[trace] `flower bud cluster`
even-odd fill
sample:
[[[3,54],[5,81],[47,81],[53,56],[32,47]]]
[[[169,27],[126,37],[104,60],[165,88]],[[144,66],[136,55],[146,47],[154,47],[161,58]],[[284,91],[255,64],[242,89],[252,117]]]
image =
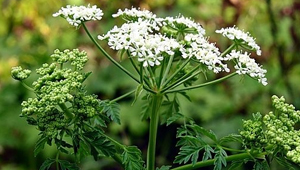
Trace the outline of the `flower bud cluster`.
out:
[[[285,103],[285,99],[282,97],[272,96],[272,101],[275,111],[270,113],[263,118],[264,123],[266,127],[265,133],[267,137],[268,142],[275,145],[283,147],[286,154],[286,156],[291,160],[296,163],[300,163],[300,131],[294,127],[300,120],[300,111],[295,111],[295,106]]]
[[[259,113],[255,113],[257,114],[253,114],[253,120],[243,120],[243,129],[244,130],[240,131],[240,135],[243,137],[245,146],[251,148],[258,148],[262,149],[265,146],[266,142],[264,134],[263,129],[262,115]]]
[[[30,76],[31,72],[31,71],[27,69],[24,69],[20,66],[16,66],[18,67],[13,67],[11,71],[11,74],[14,79],[19,80],[21,81],[26,79]]]
[[[45,64],[40,68],[36,70],[37,74],[41,76],[37,80],[33,82],[33,89],[36,95],[36,98],[30,98],[26,101],[22,101],[22,111],[21,116],[29,118],[34,118],[39,130],[44,132],[47,136],[52,137],[58,134],[59,130],[66,128],[69,124],[72,118],[75,117],[77,121],[85,121],[94,116],[101,111],[99,101],[95,95],[87,95],[82,84],[86,78],[87,74],[82,72],[84,66],[88,59],[87,58],[86,52],[75,49],[73,50],[65,50],[63,51],[55,50],[54,53],[51,57],[54,63],[49,64]]]
[[[76,115],[77,115],[80,120],[86,120],[95,116],[97,113],[101,112],[100,101],[98,100],[96,95],[77,95],[74,99],[74,101],[73,106],[71,111]]]
[[[243,129],[240,133],[244,140],[244,143],[246,147],[257,149],[263,151],[269,151],[273,152],[274,149],[285,154],[288,159],[296,163],[300,164],[300,130],[295,129],[295,125],[300,122],[300,111],[295,111],[295,107],[286,103],[284,97],[278,97],[274,95],[272,99],[273,106],[275,110],[274,112],[270,112],[263,117],[259,114],[255,115],[253,120],[248,120],[243,122]]]
[[[63,7],[57,12],[53,14],[54,17],[58,17],[59,16],[63,17],[68,21],[70,25],[77,27],[83,22],[91,20],[101,20],[103,15],[103,14],[102,10],[95,5],[93,6],[88,5],[87,7],[83,6],[73,6],[67,5],[65,8]]]

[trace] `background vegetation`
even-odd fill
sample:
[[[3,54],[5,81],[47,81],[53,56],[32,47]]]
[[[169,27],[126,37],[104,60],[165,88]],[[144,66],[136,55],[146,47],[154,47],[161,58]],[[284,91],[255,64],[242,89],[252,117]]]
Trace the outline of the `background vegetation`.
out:
[[[119,9],[138,7],[148,9],[160,16],[174,16],[180,13],[187,17],[191,17],[202,24],[211,40],[216,42],[220,49],[225,49],[230,42],[213,32],[217,29],[235,25],[251,33],[261,47],[263,52],[262,57],[254,56],[268,71],[267,76],[269,84],[266,88],[248,77],[236,77],[220,84],[189,92],[193,102],[181,101],[183,109],[182,113],[193,118],[200,124],[205,127],[213,130],[220,136],[236,132],[241,128],[242,119],[246,119],[253,113],[259,112],[266,113],[270,111],[270,97],[274,94],[285,97],[289,103],[293,103],[300,110],[300,2],[296,0],[273,1],[269,0],[152,0],[68,0],[64,1],[50,0],[46,2],[42,0],[1,0],[0,31],[0,170],[36,170],[46,157],[52,157],[55,153],[55,148],[48,147],[36,158],[32,155],[38,131],[27,124],[25,120],[19,117],[21,110],[20,103],[24,100],[33,95],[10,77],[10,70],[12,66],[20,65],[24,67],[33,69],[39,67],[43,63],[49,61],[49,57],[56,48],[63,49],[81,48],[87,51],[90,59],[86,69],[94,72],[87,82],[89,92],[97,94],[101,99],[112,99],[134,88],[136,84],[129,79],[98,52],[83,31],[74,29],[64,20],[60,18],[53,18],[52,14],[67,4],[85,5],[89,3],[98,5],[105,13],[103,20],[99,23],[93,22],[88,23],[89,28],[93,30],[94,36],[104,33],[121,20],[112,19],[111,15]],[[147,135],[148,122],[140,122],[141,101],[137,101],[136,105],[131,106],[132,99],[128,99],[121,102],[121,111],[122,125],[111,124],[109,131],[112,137],[125,143],[138,145],[142,152],[146,150],[148,134]],[[167,163],[171,164],[176,155],[175,141],[176,125],[167,126],[161,126],[159,130],[158,157],[158,164]],[[119,169],[112,160],[102,160],[97,162],[87,159],[82,164],[83,170],[106,169]],[[272,170],[281,168],[273,165]],[[126,66],[126,60],[121,62]]]

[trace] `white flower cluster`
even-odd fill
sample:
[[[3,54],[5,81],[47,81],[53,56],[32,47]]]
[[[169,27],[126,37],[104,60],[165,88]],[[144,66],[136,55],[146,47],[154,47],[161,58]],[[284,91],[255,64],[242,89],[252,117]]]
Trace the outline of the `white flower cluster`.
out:
[[[267,85],[267,79],[265,78],[265,74],[267,71],[257,64],[253,58],[250,58],[250,54],[246,53],[248,52],[243,53],[240,51],[232,50],[231,53],[227,54],[226,57],[229,60],[235,60],[236,65],[233,67],[238,71],[235,71],[239,74],[247,74],[254,78],[257,78],[259,82],[263,84],[263,85]]]
[[[182,16],[178,16],[180,17],[166,17],[165,21],[169,24],[172,26],[170,27],[177,28],[182,28],[182,26],[187,28],[194,29],[200,34],[204,35],[205,33],[205,31],[199,23],[197,23],[190,19]]]
[[[122,16],[122,18],[128,22],[134,22],[144,20],[142,21],[146,22],[150,29],[149,29],[150,33],[152,30],[151,29],[153,29],[157,31],[161,28],[160,27],[164,24],[164,20],[165,19],[156,17],[156,15],[151,12],[147,10],[143,10],[137,9],[133,7],[134,8],[128,9],[126,8],[123,12],[120,8],[117,13],[112,15],[114,17],[118,17]]]
[[[68,21],[70,25],[77,27],[83,22],[91,20],[101,20],[103,15],[103,14],[102,10],[95,5],[91,7],[89,4],[86,8],[86,6],[73,6],[67,5],[65,8],[63,7],[57,12],[52,15],[55,17],[61,16],[63,17]]]
[[[117,13],[112,15],[114,17],[125,16],[137,18],[152,19],[156,18],[156,15],[151,12],[147,10],[143,10],[137,9],[133,7],[134,8],[128,9],[126,8],[123,12],[120,8]]]
[[[248,74],[252,77],[257,78],[263,85],[267,85],[267,80],[265,77],[266,70],[262,69],[255,61],[256,60],[250,58],[248,53],[244,53],[233,50],[231,53],[224,56],[220,54],[219,49],[204,36],[205,32],[201,25],[188,18],[181,16],[176,17],[158,18],[152,13],[148,11],[132,8],[131,10],[127,9],[123,11],[119,10],[118,13],[113,15],[114,17],[125,16],[128,21],[119,27],[116,26],[104,35],[102,36],[98,35],[98,39],[108,41],[108,45],[114,50],[127,51],[130,57],[135,57],[142,63],[144,67],[160,65],[164,57],[171,56],[175,54],[180,56],[184,59],[193,57],[209,69],[216,73],[223,71],[228,72],[230,71],[225,62],[231,60],[235,62],[235,67],[237,74]],[[231,39],[237,39],[241,44],[256,50],[259,56],[261,52],[259,47],[249,35],[233,27],[216,31]],[[170,36],[165,35],[161,33],[164,27],[173,31]],[[176,39],[179,32],[183,34],[182,39]]]
[[[250,36],[250,34],[248,32],[246,33],[238,29],[234,26],[234,27],[223,28],[219,30],[216,30],[216,33],[219,33],[228,38],[232,40],[236,40],[235,39],[242,41],[242,45],[246,45],[253,49],[254,50],[256,50],[257,55],[261,55],[261,51],[259,46],[256,43],[254,38]]]
[[[119,10],[118,13],[113,15],[115,17],[124,16],[137,17],[138,19],[134,21],[129,21],[125,23],[120,27],[116,26],[106,34],[102,36],[98,36],[98,39],[102,40],[107,39],[110,47],[115,50],[127,50],[131,56],[138,57],[138,61],[143,63],[143,67],[158,65],[159,66],[165,55],[174,55],[176,50],[181,52],[183,58],[195,57],[202,63],[208,66],[208,69],[212,70],[217,73],[224,70],[228,71],[226,64],[222,63],[223,58],[219,57],[221,52],[212,44],[207,41],[203,36],[205,34],[205,30],[200,25],[189,19],[182,16],[174,18],[170,17],[164,18],[156,18],[156,16],[150,12],[145,10],[137,10],[135,7],[130,10],[126,9],[123,11]],[[163,25],[167,25],[173,28],[184,28],[192,29],[194,34],[187,34],[185,38],[186,44],[192,44],[188,47],[184,44],[180,44],[179,41],[173,38],[167,37],[157,32],[161,29]]]
[[[229,69],[228,69],[226,64],[222,63],[225,59],[226,58],[220,57],[220,53],[218,48],[213,44],[208,42],[201,34],[187,34],[184,39],[184,40],[190,44],[191,48],[182,47],[180,50],[182,54],[182,57],[185,58],[195,57],[203,64],[207,65],[208,69],[211,70],[216,73],[223,71],[229,72]]]
[[[131,56],[138,57],[138,61],[142,62],[144,67],[158,65],[160,65],[160,61],[164,59],[163,54],[174,55],[174,50],[179,48],[179,43],[175,40],[164,36],[160,34],[150,34],[152,30],[151,31],[151,26],[149,22],[141,20],[137,22],[132,22],[123,24],[120,28],[116,27],[116,26],[105,35],[103,36],[98,36],[98,39],[102,40],[104,39],[108,39],[108,44],[112,49],[117,50],[128,50]]]

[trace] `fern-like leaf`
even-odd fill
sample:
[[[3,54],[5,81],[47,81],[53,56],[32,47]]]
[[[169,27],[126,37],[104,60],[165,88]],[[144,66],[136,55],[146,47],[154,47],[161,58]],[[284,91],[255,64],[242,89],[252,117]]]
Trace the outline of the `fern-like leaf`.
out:
[[[120,111],[119,104],[115,102],[107,101],[102,101],[100,104],[100,105],[103,109],[102,111],[114,122],[119,123],[117,124],[121,124],[119,115]]]
[[[215,150],[215,155],[214,160],[215,158],[214,165],[214,170],[222,170],[223,165],[225,168],[227,164],[226,158],[227,156],[227,153],[222,148],[218,147]]]
[[[125,170],[141,170],[145,169],[144,166],[144,160],[143,162],[141,152],[137,147],[133,146],[128,146],[124,148],[124,151],[121,156],[122,158],[122,163],[125,167]]]

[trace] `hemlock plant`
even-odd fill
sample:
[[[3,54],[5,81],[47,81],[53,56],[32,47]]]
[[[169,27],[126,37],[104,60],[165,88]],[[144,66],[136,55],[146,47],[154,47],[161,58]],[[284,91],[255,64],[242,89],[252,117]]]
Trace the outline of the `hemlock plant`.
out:
[[[202,26],[191,19],[183,16],[161,18],[149,11],[133,8],[118,11],[113,17],[121,17],[126,21],[120,26],[115,26],[108,32],[97,37],[101,41],[106,41],[110,48],[120,52],[122,56],[127,56],[136,73],[128,71],[102,48],[90,33],[84,22],[92,20],[101,20],[103,13],[97,6],[65,6],[52,16],[65,18],[71,25],[77,28],[82,27],[102,54],[137,83],[137,88],[115,99],[109,100],[101,100],[95,95],[89,95],[83,83],[91,73],[82,71],[88,60],[86,52],[77,50],[55,50],[51,56],[52,64],[45,64],[35,72],[40,76],[29,86],[24,82],[32,72],[19,66],[12,68],[12,78],[21,81],[24,86],[35,93],[35,98],[30,98],[22,103],[22,111],[21,116],[27,119],[28,123],[37,127],[40,132],[34,151],[35,156],[43,149],[46,144],[55,144],[58,150],[56,158],[47,160],[41,165],[41,170],[49,169],[52,164],[56,164],[56,169],[80,169],[80,162],[85,156],[92,155],[96,161],[101,157],[111,157],[126,170],[181,170],[196,169],[207,166],[213,166],[215,170],[220,170],[225,167],[232,169],[250,161],[254,162],[254,169],[268,169],[270,161],[274,159],[283,165],[291,169],[300,162],[300,133],[294,127],[300,118],[300,112],[295,110],[293,106],[285,103],[284,98],[272,97],[273,105],[275,110],[265,115],[258,113],[253,115],[253,119],[243,121],[243,128],[239,134],[231,134],[220,139],[211,131],[203,128],[190,119],[185,117],[181,110],[178,95],[182,95],[188,99],[186,91],[218,83],[237,75],[247,75],[256,80],[263,85],[267,85],[266,72],[251,56],[251,51],[261,56],[261,51],[254,38],[236,27],[225,28],[215,31],[233,41],[232,45],[222,52],[212,43],[208,39]],[[147,158],[143,161],[142,152],[135,146],[127,146],[109,137],[105,132],[108,123],[113,122],[120,124],[119,107],[117,101],[135,93],[135,99],[141,98],[149,103],[143,109],[142,118],[150,121]],[[172,165],[157,167],[155,162],[156,154],[157,129],[159,124],[169,125],[179,119],[183,119],[184,123],[177,131],[178,146],[180,150]],[[198,84],[196,80],[209,71],[214,73],[227,72],[226,76]],[[74,156],[76,162],[72,163],[60,159],[60,153],[66,153]],[[228,142],[236,142],[242,144],[242,149],[238,150],[226,147]]]

